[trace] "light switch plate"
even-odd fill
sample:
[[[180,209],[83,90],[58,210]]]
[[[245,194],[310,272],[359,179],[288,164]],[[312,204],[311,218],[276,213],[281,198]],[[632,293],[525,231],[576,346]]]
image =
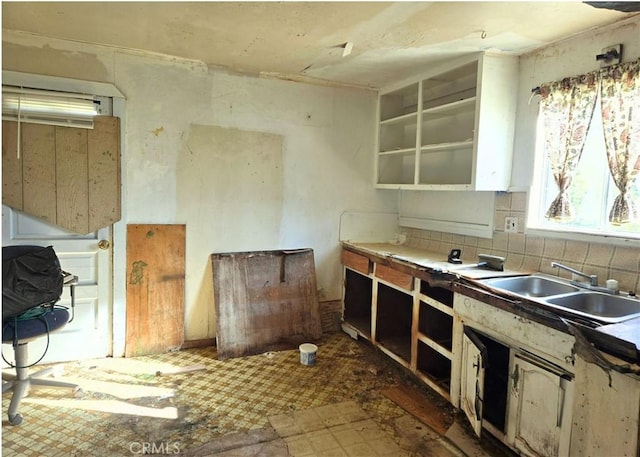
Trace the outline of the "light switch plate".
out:
[[[516,217],[505,217],[505,232],[512,233],[517,233],[518,231],[518,218]]]

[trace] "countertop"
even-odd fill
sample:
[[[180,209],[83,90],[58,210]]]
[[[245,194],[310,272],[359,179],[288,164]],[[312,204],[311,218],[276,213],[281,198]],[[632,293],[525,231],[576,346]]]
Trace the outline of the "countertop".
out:
[[[482,294],[486,287],[476,281],[495,277],[518,276],[528,275],[536,272],[509,270],[499,271],[476,267],[476,263],[465,261],[461,264],[452,264],[447,261],[445,255],[399,244],[385,243],[363,243],[348,241],[342,241],[343,247],[380,258],[397,262],[416,269],[450,276],[452,280],[462,279],[467,287],[477,286],[477,293]],[[619,323],[603,325],[599,327],[584,329],[585,334],[589,340],[605,351],[609,351],[615,355],[626,354],[625,360],[629,360],[629,354],[635,352],[634,363],[640,363],[640,317]],[[528,302],[524,299],[526,307],[517,309],[519,313],[526,312],[527,306],[535,315],[536,308],[547,308],[535,302]],[[563,316],[564,319],[572,320],[569,316]],[[514,300],[512,295],[506,300]],[[549,308],[543,311],[549,313]]]
[[[439,273],[447,273],[470,279],[486,279],[500,277],[526,275],[533,272],[527,272],[511,270],[507,270],[499,271],[477,266],[478,261],[474,262],[465,261],[460,264],[454,264],[447,262],[446,255],[441,254],[403,245],[387,243],[360,243],[343,241],[343,246],[351,247],[362,252],[366,252],[379,257],[387,258],[401,261]]]

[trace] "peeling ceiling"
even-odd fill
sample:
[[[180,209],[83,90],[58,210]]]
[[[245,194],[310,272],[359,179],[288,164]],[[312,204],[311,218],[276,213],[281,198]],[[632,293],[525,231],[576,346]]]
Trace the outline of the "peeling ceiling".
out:
[[[257,75],[378,88],[424,70],[427,64],[482,50],[495,50],[508,53],[523,54],[591,28],[612,23],[638,13],[617,11],[573,1],[546,2],[218,2],[17,2],[2,2],[2,26],[4,30],[159,54],[198,61],[210,67]]]

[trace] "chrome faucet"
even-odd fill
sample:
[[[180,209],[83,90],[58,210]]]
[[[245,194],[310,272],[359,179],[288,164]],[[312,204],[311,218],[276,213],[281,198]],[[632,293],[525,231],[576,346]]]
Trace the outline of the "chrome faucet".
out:
[[[559,263],[552,261],[550,266],[553,268],[557,268],[565,270],[575,275],[580,276],[589,280],[589,284],[573,280],[570,281],[570,283],[579,287],[584,288],[590,290],[608,293],[613,294],[618,294],[618,291],[616,290],[598,286],[598,279],[597,275],[589,275],[580,271]]]
[[[597,275],[589,275],[564,265],[557,262],[551,262],[551,268],[557,268],[565,270],[574,274],[585,278],[590,280],[590,286],[598,286],[598,279]]]

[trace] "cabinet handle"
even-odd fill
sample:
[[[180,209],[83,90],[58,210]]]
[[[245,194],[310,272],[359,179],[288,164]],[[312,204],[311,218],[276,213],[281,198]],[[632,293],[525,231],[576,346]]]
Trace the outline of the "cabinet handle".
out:
[[[480,372],[480,364],[479,357],[476,357],[475,359],[475,363],[472,364],[472,367],[476,369],[476,377],[478,377]]]
[[[561,377],[559,379],[560,381],[558,393],[558,400],[557,423],[557,428],[561,427],[562,423],[563,414],[566,392],[566,385],[565,387],[566,380]]]
[[[482,418],[483,400],[480,395],[480,385],[479,380],[476,380],[475,406],[476,419],[481,420]]]
[[[513,389],[516,393],[518,391],[519,371],[519,366],[520,365],[516,364],[515,365],[513,372],[511,376],[513,384]]]

